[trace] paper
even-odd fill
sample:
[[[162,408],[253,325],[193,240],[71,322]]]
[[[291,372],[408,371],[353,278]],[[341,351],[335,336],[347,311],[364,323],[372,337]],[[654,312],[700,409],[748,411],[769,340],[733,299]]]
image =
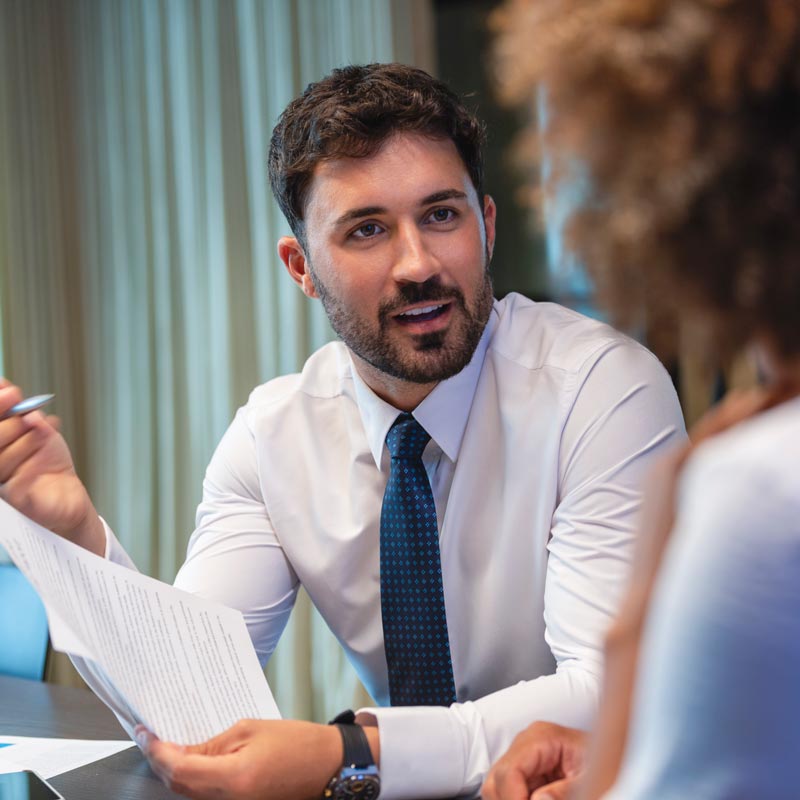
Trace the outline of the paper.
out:
[[[225,730],[241,718],[276,718],[280,715],[260,666],[240,612],[197,597],[99,557],[37,525],[0,500],[0,542],[38,592],[46,608],[54,648],[87,659],[97,665],[127,704],[133,717],[164,739],[182,744],[199,743]]]
[[[64,773],[115,754],[133,746],[131,741],[104,741],[0,736],[0,773],[14,772],[26,769],[32,770],[45,779]]]

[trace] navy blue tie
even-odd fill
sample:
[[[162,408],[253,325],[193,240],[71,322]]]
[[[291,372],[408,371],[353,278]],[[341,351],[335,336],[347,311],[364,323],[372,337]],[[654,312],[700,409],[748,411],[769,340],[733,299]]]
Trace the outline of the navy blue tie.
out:
[[[391,458],[390,474],[383,500],[380,531],[380,558],[382,619],[392,705],[448,705],[456,700],[448,634],[442,582],[436,510],[431,488],[421,457],[430,436],[410,414],[404,413],[399,416],[387,435],[386,442]]]

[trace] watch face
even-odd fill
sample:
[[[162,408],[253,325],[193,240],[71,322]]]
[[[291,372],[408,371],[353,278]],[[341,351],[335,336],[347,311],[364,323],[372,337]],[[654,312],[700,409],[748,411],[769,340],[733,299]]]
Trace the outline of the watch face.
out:
[[[379,796],[380,782],[376,776],[368,775],[353,775],[340,782],[335,791],[334,796],[335,800],[374,800]]]
[[[372,765],[362,769],[354,768],[344,768],[339,775],[332,780],[326,795],[334,800],[376,800],[380,792],[380,780],[376,766]]]

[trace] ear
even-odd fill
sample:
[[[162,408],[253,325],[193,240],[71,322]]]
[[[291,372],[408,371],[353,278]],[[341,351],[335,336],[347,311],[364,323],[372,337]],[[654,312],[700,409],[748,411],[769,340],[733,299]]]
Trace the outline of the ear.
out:
[[[490,195],[484,195],[484,208],[483,215],[486,238],[486,244],[490,259],[492,256],[495,242],[496,230],[496,220],[497,210],[496,205],[493,199]]]
[[[313,298],[318,297],[308,266],[308,262],[302,247],[295,237],[285,236],[279,240],[277,248],[279,257],[286,267],[291,277],[308,297]]]

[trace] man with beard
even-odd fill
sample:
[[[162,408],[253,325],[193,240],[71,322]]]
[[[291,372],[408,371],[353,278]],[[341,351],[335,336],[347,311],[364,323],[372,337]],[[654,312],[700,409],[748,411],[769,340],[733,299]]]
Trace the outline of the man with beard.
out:
[[[532,303],[517,295],[494,301],[489,273],[497,207],[482,189],[482,126],[447,87],[421,71],[396,64],[338,69],[290,103],[273,132],[269,161],[271,185],[293,232],[278,242],[279,256],[306,296],[320,299],[340,340],[311,355],[301,374],[277,378],[256,389],[234,420],[211,461],[186,561],[175,584],[242,610],[262,663],[273,651],[302,583],[380,706],[341,718],[337,727],[292,721],[246,721],[200,747],[180,748],[139,730],[139,741],[157,772],[175,789],[194,797],[301,797],[377,795],[420,797],[451,796],[477,790],[489,766],[533,718],[586,728],[594,714],[601,668],[600,643],[625,581],[641,480],[652,458],[684,431],[675,395],[665,371],[645,349],[609,328],[558,306]],[[133,566],[75,478],[64,444],[42,418],[26,423],[37,437],[26,453],[38,467],[24,469],[19,451],[6,463],[12,429],[0,429],[0,480],[14,480],[16,502],[27,514],[96,552]],[[62,492],[57,511],[29,476],[47,473]],[[18,396],[9,388],[0,391],[0,413]]]

